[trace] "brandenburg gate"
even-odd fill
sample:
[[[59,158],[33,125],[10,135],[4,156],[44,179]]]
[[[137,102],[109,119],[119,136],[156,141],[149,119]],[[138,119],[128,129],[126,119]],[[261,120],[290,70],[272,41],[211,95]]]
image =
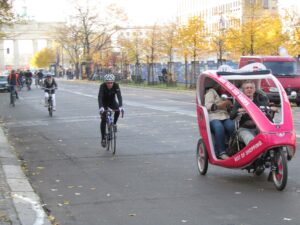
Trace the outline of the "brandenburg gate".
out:
[[[25,61],[20,55],[20,48],[23,48],[20,45],[20,41],[25,40],[29,42],[32,48],[32,54],[29,58],[31,58],[38,50],[39,52],[38,45],[38,41],[43,40],[47,43],[45,47],[52,47],[52,43],[54,42],[54,35],[56,28],[61,26],[65,23],[59,22],[45,22],[27,21],[26,23],[20,24],[16,24],[12,26],[3,26],[0,28],[2,33],[5,33],[6,36],[0,40],[0,71],[11,69],[16,69],[24,67],[28,67],[30,63],[28,57]],[[9,48],[9,53],[5,50],[8,49],[4,45],[4,41],[12,41],[13,45],[12,48]],[[8,63],[7,58],[8,54],[11,59],[12,57],[12,62]]]

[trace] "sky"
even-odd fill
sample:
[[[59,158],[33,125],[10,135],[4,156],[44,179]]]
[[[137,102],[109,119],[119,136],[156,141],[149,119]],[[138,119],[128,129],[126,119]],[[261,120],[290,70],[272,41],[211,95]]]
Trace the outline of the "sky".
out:
[[[100,2],[112,3],[114,2],[123,8],[127,14],[130,20],[139,25],[147,24],[157,22],[158,20],[162,20],[166,21],[168,17],[171,18],[171,12],[174,12],[176,8],[176,0],[89,0],[95,2],[100,5]],[[41,21],[64,21],[65,17],[69,14],[70,10],[70,0],[14,0],[14,4],[16,9],[19,14],[23,12],[23,8],[26,4],[27,14],[33,17],[35,19]],[[81,1],[85,2],[88,0],[83,0]]]
[[[130,21],[135,25],[141,25],[152,24],[159,21],[169,22],[174,14],[175,13],[178,0],[77,0],[78,1],[85,2],[89,1],[99,6],[103,3],[116,3],[124,9],[128,16]],[[14,4],[16,7],[17,11],[22,13],[24,7],[26,4],[28,15],[33,16],[36,20],[41,21],[65,21],[65,19],[70,13],[72,9],[69,3],[76,0],[13,0]],[[297,5],[300,11],[300,0],[279,0],[280,7],[286,7],[289,5]],[[213,1],[220,2],[220,0],[210,0]]]

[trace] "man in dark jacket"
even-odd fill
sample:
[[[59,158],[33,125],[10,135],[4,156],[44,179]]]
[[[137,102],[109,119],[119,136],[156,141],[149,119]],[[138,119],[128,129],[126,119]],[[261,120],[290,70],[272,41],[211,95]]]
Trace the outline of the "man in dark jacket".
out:
[[[242,114],[239,124],[238,134],[241,140],[247,145],[258,133],[259,132],[256,126],[256,125],[252,119],[248,114],[245,109],[241,107],[239,103],[236,101],[230,114],[230,119],[234,119],[239,115],[237,114]],[[268,97],[264,92],[256,90],[254,81],[248,80],[242,84],[242,90],[245,95],[249,98],[260,108],[269,108],[269,101]],[[275,107],[271,107],[270,110],[275,111],[278,109]],[[272,120],[271,115],[270,115],[266,113],[266,116],[271,120]]]
[[[104,148],[106,145],[105,139],[106,119],[106,110],[109,108],[115,111],[114,116],[114,130],[117,131],[117,121],[120,114],[120,112],[124,112],[123,108],[122,107],[122,97],[119,85],[115,81],[115,76],[112,74],[107,74],[103,77],[105,82],[101,84],[99,89],[98,98],[99,112],[101,116],[101,137],[102,139],[101,143]],[[117,96],[118,101],[117,103],[116,98]]]
[[[7,78],[8,84],[10,85],[9,87],[11,92],[15,92],[16,98],[17,100],[18,98],[18,94],[17,89],[16,87],[20,85],[19,76],[15,71],[16,70],[11,70],[11,72]]]

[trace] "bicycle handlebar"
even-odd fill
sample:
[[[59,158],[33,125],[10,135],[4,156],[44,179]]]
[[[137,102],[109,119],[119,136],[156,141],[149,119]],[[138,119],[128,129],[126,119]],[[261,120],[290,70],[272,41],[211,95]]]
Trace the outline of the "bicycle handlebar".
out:
[[[103,111],[103,113],[104,113],[111,112],[109,113],[113,112],[120,111],[119,109],[114,110],[109,108]],[[121,116],[123,119],[124,115],[124,110],[121,110]]]
[[[46,90],[56,90],[58,88],[54,87],[56,88],[44,88],[44,87],[41,89]]]

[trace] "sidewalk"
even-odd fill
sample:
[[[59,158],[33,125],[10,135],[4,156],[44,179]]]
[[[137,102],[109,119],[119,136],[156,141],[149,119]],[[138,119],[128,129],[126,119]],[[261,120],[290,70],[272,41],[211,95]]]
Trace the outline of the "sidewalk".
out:
[[[0,123],[0,225],[49,225],[51,224],[40,203],[40,199],[35,193],[23,172],[21,168],[19,160],[17,158],[13,149],[9,144],[3,130],[3,128]]]

